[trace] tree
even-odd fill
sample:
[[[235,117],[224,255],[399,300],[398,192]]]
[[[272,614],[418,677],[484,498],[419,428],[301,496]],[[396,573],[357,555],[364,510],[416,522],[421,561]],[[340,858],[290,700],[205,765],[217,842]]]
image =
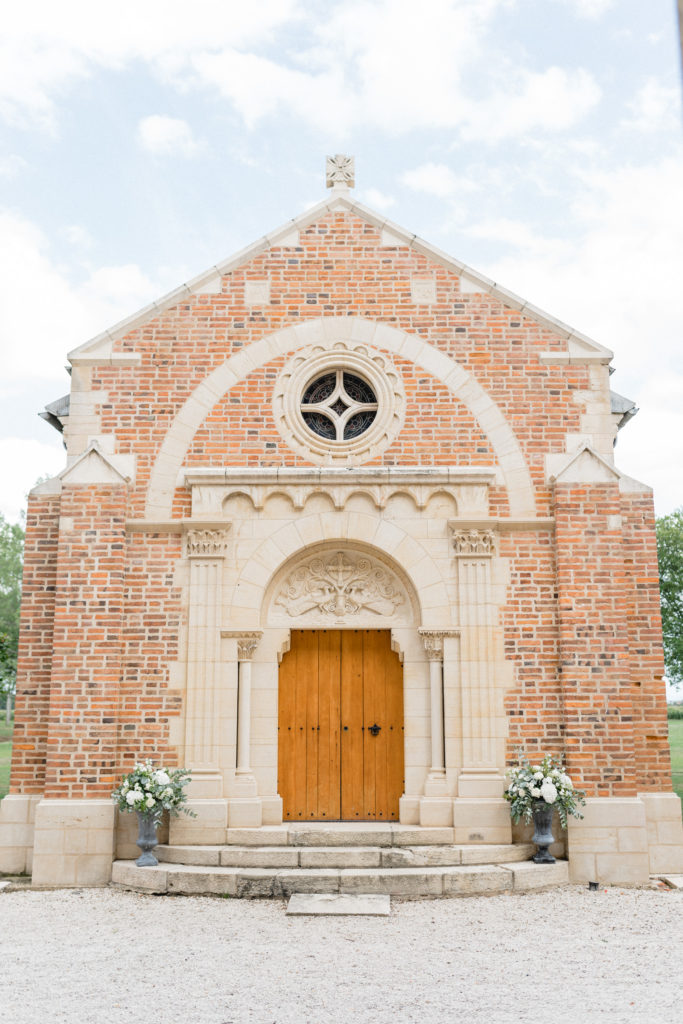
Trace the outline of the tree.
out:
[[[21,593],[24,530],[20,525],[9,523],[0,513],[0,690],[5,696],[5,703],[8,713],[16,684],[16,674],[19,628],[19,616]]]
[[[667,677],[670,683],[676,685],[683,682],[683,506],[669,515],[657,519],[656,524],[664,650]]]

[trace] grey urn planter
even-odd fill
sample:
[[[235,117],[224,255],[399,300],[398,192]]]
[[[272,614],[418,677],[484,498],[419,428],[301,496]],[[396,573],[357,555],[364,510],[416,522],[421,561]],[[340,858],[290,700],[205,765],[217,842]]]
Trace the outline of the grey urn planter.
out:
[[[142,851],[141,855],[136,859],[136,865],[141,867],[148,866],[158,866],[158,861],[152,852],[158,843],[157,832],[158,820],[154,813],[148,813],[140,811],[136,811],[138,820],[139,832],[136,844]]]
[[[532,837],[532,842],[537,845],[538,849],[532,860],[538,864],[555,864],[555,859],[550,853],[548,848],[554,841],[552,830],[552,821],[555,808],[553,804],[548,804],[543,800],[533,804],[532,812],[534,827],[534,833]]]

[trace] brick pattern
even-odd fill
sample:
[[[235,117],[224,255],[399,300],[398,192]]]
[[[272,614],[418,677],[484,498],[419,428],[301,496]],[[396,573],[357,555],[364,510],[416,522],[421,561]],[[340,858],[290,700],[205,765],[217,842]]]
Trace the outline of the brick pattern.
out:
[[[359,316],[383,322],[430,341],[469,370],[497,404],[516,433],[536,485],[539,515],[550,512],[550,492],[544,481],[544,454],[563,451],[566,431],[579,432],[581,407],[574,399],[576,392],[589,389],[589,374],[586,366],[547,366],[540,363],[539,352],[564,349],[564,339],[486,294],[461,292],[458,276],[406,247],[382,247],[378,229],[349,214],[331,213],[302,233],[298,248],[275,247],[225,277],[221,294],[193,296],[116,342],[117,350],[138,352],[143,362],[139,368],[100,367],[93,370],[92,388],[106,393],[109,401],[98,407],[103,433],[116,433],[119,454],[136,454],[137,475],[129,514],[142,514],[146,488],[157,451],[173,420],[195,387],[227,358],[264,335],[307,318],[326,316]],[[411,411],[402,436],[377,462],[389,466],[425,457],[434,465],[452,464],[454,452],[436,432],[433,446],[416,442],[422,419],[443,386],[418,368],[408,370],[407,393]],[[279,435],[257,421],[271,414],[248,411],[246,430],[264,426],[265,433],[248,435],[239,457],[251,460],[294,460],[294,456],[281,450]],[[245,282],[267,278],[271,281],[271,301],[261,308],[245,306]],[[418,306],[411,298],[411,276],[434,276],[437,302]],[[457,452],[459,458],[479,461],[482,431],[476,428],[468,444]],[[277,362],[252,377],[251,396],[266,392],[267,376],[278,366]],[[204,454],[204,465],[224,465],[225,453],[221,443]],[[226,403],[235,422],[237,387]],[[174,514],[185,514],[188,502],[179,495]],[[215,433],[214,409],[207,430]]]
[[[627,583],[620,517],[621,501],[617,482],[610,484],[558,484],[555,495],[557,578],[559,609],[559,670],[564,709],[566,751],[569,769],[592,796],[636,796],[637,789],[634,746],[629,627],[625,598]]]
[[[621,496],[621,507],[626,583],[625,596],[627,611],[633,714],[634,744],[637,786],[639,793],[646,790],[663,791],[672,789],[665,686],[663,682],[664,666],[661,625],[654,505],[651,495],[626,494]]]
[[[41,496],[31,495],[28,503],[24,557],[24,568],[17,675],[17,686],[10,788],[11,793],[40,794],[44,788],[53,640],[54,613],[59,524],[60,495]]]
[[[494,465],[496,460],[488,438],[464,404],[453,396],[444,385],[406,360],[393,359],[403,377],[407,395],[406,421],[398,440],[381,456],[366,465],[451,465],[455,459],[459,465]],[[271,401],[274,383],[286,360],[279,358],[256,370],[218,402],[195,435],[186,460],[187,465],[282,466],[311,465],[295,454],[278,431],[273,418]]]
[[[169,744],[170,721],[181,713],[181,695],[169,689],[169,666],[178,660],[178,643],[184,623],[180,606],[180,589],[174,585],[174,568],[181,555],[181,537],[176,534],[129,534],[127,546],[126,572],[124,584],[125,620],[122,641],[122,657],[118,723],[118,765],[121,772],[128,770],[137,759],[148,757],[177,766],[177,751]]]
[[[115,780],[117,763],[116,739],[122,641],[126,486],[90,485],[66,486],[62,492],[54,619],[54,647],[50,688],[50,716],[46,757],[45,790],[46,797],[108,797]]]
[[[519,748],[531,757],[549,752],[560,755],[564,748],[563,704],[557,668],[559,631],[554,536],[550,530],[540,531],[519,531],[502,534],[500,554],[510,560],[510,582],[507,599],[501,615],[504,633],[505,657],[515,665],[516,686],[507,693],[506,708],[509,722],[508,763],[516,763]]]

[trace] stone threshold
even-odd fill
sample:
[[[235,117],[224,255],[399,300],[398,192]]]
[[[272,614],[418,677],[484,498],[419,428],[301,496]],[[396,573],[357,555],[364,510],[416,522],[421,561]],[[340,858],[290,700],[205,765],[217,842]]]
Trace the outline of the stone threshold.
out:
[[[370,845],[383,847],[454,844],[455,840],[455,829],[451,827],[425,827],[384,822],[317,822],[313,821],[247,828],[227,828],[225,845],[250,846],[359,846]]]

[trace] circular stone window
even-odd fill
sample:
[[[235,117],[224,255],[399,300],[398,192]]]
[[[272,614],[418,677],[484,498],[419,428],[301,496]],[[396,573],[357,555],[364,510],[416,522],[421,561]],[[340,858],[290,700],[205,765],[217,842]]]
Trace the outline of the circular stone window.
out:
[[[356,465],[374,457],[394,440],[402,424],[405,399],[399,374],[387,356],[358,343],[337,342],[330,348],[316,347],[297,353],[281,374],[275,386],[273,401],[276,425],[290,446],[310,461],[322,465]]]
[[[371,426],[376,416],[378,407],[376,395],[367,381],[356,375],[338,368],[315,378],[304,390],[301,406],[303,420],[312,432],[321,437],[333,441],[351,440],[365,433]]]

